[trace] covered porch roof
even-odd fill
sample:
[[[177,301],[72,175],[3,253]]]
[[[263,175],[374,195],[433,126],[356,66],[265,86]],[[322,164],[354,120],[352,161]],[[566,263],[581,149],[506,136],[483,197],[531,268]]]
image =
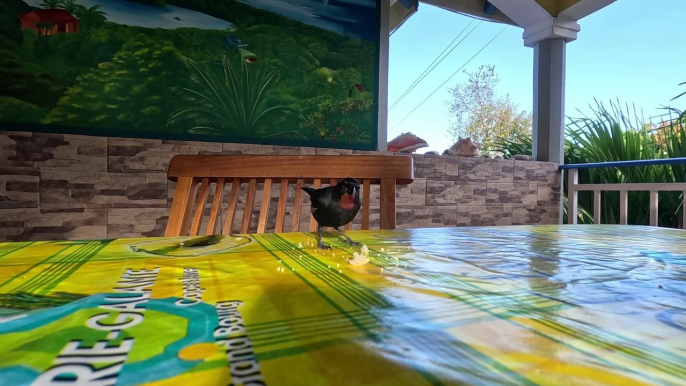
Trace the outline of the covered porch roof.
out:
[[[535,160],[562,163],[563,159],[566,44],[577,39],[577,34],[581,31],[579,20],[611,4],[617,0],[422,0],[421,2],[468,16],[494,22],[512,25],[523,29],[522,38],[525,46],[534,48],[534,68],[533,81],[534,95],[533,152]],[[418,10],[417,0],[389,0],[390,7],[386,11],[389,15],[388,31],[393,32]],[[379,113],[379,131],[380,149],[384,150],[387,130],[387,96],[380,98]],[[387,80],[387,56],[388,50],[382,50],[381,70],[382,78]],[[387,83],[380,85],[380,92],[387,92]],[[382,32],[382,46],[387,36]],[[382,31],[386,28],[382,23]],[[382,21],[384,11],[382,7]]]
[[[423,0],[419,2],[429,4],[453,12],[478,19],[526,28],[530,28],[544,19],[554,18],[570,21],[577,21],[603,8],[617,0]],[[398,28],[418,10],[418,0],[390,0],[390,31],[392,32]]]

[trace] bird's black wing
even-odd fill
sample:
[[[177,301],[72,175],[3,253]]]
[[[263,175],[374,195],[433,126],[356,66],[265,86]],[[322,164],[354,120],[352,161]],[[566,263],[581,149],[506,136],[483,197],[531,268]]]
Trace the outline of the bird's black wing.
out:
[[[312,208],[317,209],[326,208],[331,202],[331,191],[328,189],[323,189],[318,191],[314,197],[311,197],[311,204]]]

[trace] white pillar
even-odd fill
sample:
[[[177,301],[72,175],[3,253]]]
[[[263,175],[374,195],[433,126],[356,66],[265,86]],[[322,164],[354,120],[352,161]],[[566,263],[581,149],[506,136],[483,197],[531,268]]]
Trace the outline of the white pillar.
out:
[[[577,21],[607,6],[617,0],[579,0],[573,5],[554,16],[541,7],[536,0],[488,0],[518,25],[524,29],[523,36],[525,46],[534,48],[534,61],[533,142],[533,155],[535,160],[553,162],[560,164],[564,162],[565,77],[566,43],[576,40],[580,27]],[[562,224],[563,210],[563,200],[560,200],[560,220]]]
[[[535,160],[562,164],[564,160],[565,94],[566,41],[562,38],[553,38],[539,41],[534,46],[534,60],[533,127],[533,156]]]
[[[377,88],[376,92],[378,97],[378,112],[377,123],[378,125],[377,150],[386,152],[387,148],[388,94],[388,79],[389,57],[390,5],[390,1],[378,1],[380,7],[379,42],[379,75]]]

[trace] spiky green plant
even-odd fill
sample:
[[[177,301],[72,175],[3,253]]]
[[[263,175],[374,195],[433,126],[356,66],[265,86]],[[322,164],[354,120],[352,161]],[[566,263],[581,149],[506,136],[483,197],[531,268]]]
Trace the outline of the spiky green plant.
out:
[[[567,133],[572,143],[577,146],[579,158],[576,163],[605,162],[654,159],[661,158],[660,147],[656,145],[652,137],[645,128],[644,121],[634,110],[633,114],[627,105],[625,110],[611,102],[609,110],[601,103],[597,103],[597,107],[593,109],[594,116],[575,119],[570,119]],[[584,169],[579,171],[579,178],[581,183],[613,183],[658,182],[658,174],[663,175],[663,166],[657,167],[633,167]],[[644,224],[649,221],[648,192],[629,192],[629,222],[633,224]],[[614,223],[619,222],[619,194],[615,192],[602,193],[601,218],[603,222]],[[579,205],[592,212],[593,204],[593,192],[580,192],[579,197]]]
[[[252,65],[248,66],[243,60],[239,66],[227,57],[223,57],[219,66],[212,63],[199,63],[187,57],[183,57],[183,61],[191,73],[192,87],[176,87],[171,89],[182,96],[189,106],[173,114],[167,126],[179,123],[189,125],[188,132],[196,134],[253,136],[259,134],[269,135],[274,126],[284,122],[291,110],[284,106],[275,104],[271,95],[278,82],[277,74]]]
[[[665,129],[665,141],[660,144],[648,130],[645,122],[639,113],[627,106],[622,109],[619,104],[611,103],[608,107],[596,101],[596,106],[592,108],[593,115],[569,119],[566,127],[565,164],[573,164],[686,157],[686,114],[676,110],[670,110],[679,118],[671,120],[671,125]],[[682,165],[660,165],[656,166],[582,169],[578,171],[580,184],[646,183],[683,182],[686,178],[686,167]],[[683,196],[681,192],[660,192],[659,197],[659,226],[682,227]],[[645,192],[630,192],[628,198],[629,211],[627,220],[631,224],[647,225],[649,221],[649,194]],[[601,222],[606,223],[619,223],[619,192],[603,192],[601,198]],[[532,147],[530,137],[518,141],[500,142],[500,150],[507,157],[516,154],[531,154]],[[593,223],[593,192],[579,192],[579,223]],[[567,214],[565,197],[565,219]]]
[[[504,158],[507,159],[511,158],[516,155],[532,155],[532,151],[533,147],[531,137],[519,137],[512,140],[506,139],[504,140],[496,141],[495,146],[495,150],[502,153]]]
[[[685,95],[686,95],[686,92],[683,92],[677,96],[673,98],[672,97],[672,101],[677,99]],[[679,86],[681,86],[686,85],[686,82],[682,82],[684,83],[680,83]]]

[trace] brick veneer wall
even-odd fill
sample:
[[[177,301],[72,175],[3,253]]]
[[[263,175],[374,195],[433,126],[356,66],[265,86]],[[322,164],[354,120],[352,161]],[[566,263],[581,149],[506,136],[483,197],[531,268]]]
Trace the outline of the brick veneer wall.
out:
[[[166,169],[172,156],[182,154],[368,154],[356,151],[308,148],[115,138],[0,131],[0,241],[112,238],[163,235],[174,186],[166,180]],[[412,155],[415,161],[415,182],[397,190],[397,222],[399,227],[503,225],[556,223],[558,218],[560,176],[556,164],[536,162],[443,156]],[[372,192],[372,225],[378,225],[378,193]],[[308,222],[309,212],[305,204],[301,219]],[[273,201],[279,193],[276,188],[271,196]],[[276,205],[270,205],[274,213]]]

